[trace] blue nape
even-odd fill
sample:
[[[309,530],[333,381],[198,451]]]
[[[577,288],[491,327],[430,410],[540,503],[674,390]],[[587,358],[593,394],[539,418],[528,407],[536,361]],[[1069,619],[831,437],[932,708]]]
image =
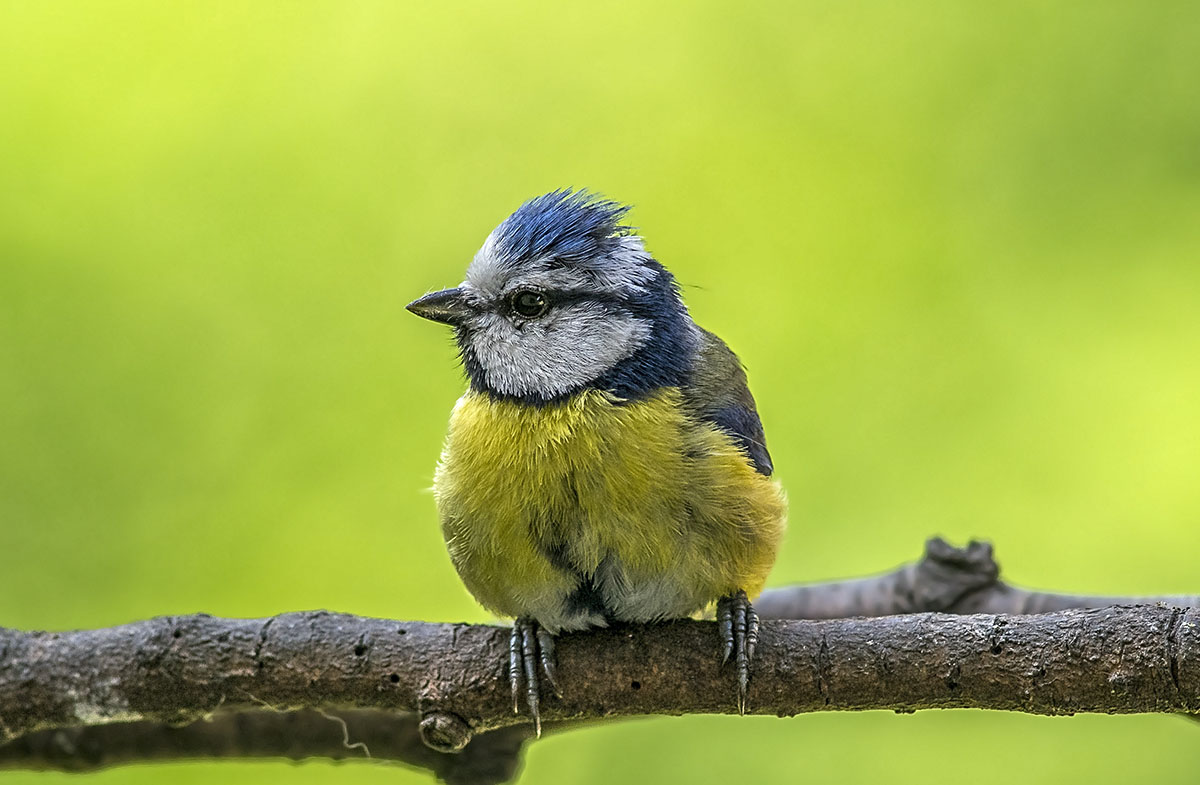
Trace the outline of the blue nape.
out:
[[[608,390],[623,398],[637,399],[663,387],[684,385],[695,358],[695,330],[679,295],[674,277],[656,261],[648,260],[647,267],[656,271],[656,277],[641,290],[632,293],[621,305],[635,316],[653,322],[649,340],[632,355],[619,363],[588,386]]]

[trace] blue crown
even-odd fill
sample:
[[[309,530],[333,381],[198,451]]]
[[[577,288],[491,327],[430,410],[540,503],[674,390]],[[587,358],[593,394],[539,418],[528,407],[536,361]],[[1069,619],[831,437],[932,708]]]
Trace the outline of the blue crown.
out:
[[[613,238],[630,234],[635,228],[619,224],[631,208],[584,190],[561,189],[532,199],[523,204],[496,229],[496,255],[507,262],[514,263],[548,257],[567,262],[598,257],[610,247]]]

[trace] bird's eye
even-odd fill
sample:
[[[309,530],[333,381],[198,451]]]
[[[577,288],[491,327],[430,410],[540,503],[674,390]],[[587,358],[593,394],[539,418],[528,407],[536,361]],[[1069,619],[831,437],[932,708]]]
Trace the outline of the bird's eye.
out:
[[[514,293],[511,297],[510,301],[512,309],[518,314],[523,317],[532,319],[542,315],[548,309],[548,303],[546,299],[541,293],[530,290],[522,290]]]

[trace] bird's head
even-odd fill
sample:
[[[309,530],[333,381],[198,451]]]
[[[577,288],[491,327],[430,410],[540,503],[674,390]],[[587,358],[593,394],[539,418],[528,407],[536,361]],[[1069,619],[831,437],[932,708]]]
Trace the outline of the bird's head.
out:
[[[428,294],[407,305],[417,315],[454,326],[461,355],[472,386],[498,396],[533,402],[553,401],[588,387],[606,388],[623,397],[633,397],[650,389],[682,383],[699,333],[683,306],[673,276],[647,253],[640,238],[622,220],[630,208],[583,191],[559,190],[525,202],[490,234],[468,268],[465,280],[458,287]]]

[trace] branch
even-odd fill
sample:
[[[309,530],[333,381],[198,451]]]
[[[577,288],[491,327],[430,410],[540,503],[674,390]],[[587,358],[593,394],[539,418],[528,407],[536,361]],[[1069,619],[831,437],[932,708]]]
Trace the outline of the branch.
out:
[[[461,749],[475,732],[526,722],[514,714],[504,672],[509,631],[501,627],[390,621],[323,612],[303,612],[253,620],[193,616],[155,619],[107,629],[61,633],[0,632],[0,716],[10,737],[48,729],[144,720],[173,724],[192,722],[220,709],[323,707],[420,711],[424,739],[439,749]],[[1200,610],[1154,606],[1133,606],[1022,616],[921,614],[864,619],[766,622],[762,627],[749,703],[752,713],[790,715],[812,711],[968,707],[1056,714],[1076,713],[1195,712],[1200,710]],[[663,624],[627,626],[560,636],[558,649],[564,698],[546,700],[542,715],[548,720],[579,720],[632,715],[736,712],[732,676],[719,668],[715,631],[711,622],[683,620]]]
[[[256,757],[364,759],[398,761],[426,768],[450,783],[494,783],[514,774],[530,726],[512,713],[503,672],[508,632],[500,628],[394,622],[313,611],[258,620],[227,620],[201,616],[160,619],[104,630],[64,633],[26,633],[0,629],[0,740],[0,768],[87,770],[137,761],[191,758]],[[751,694],[752,712],[788,714],[827,709],[978,707],[1046,713],[1168,711],[1195,712],[1200,701],[1197,612],[1159,606],[1059,613],[1038,617],[985,616],[966,619],[935,615],[815,623],[765,623]],[[559,652],[565,699],[548,699],[542,713],[568,727],[578,719],[658,713],[733,712],[732,677],[716,670],[714,632],[706,622],[677,622],[563,636]],[[928,611],[1014,613],[1137,603],[1139,598],[1082,597],[1021,590],[1000,582],[990,546],[978,542],[958,550],[935,538],[920,561],[874,578],[774,589],[755,602],[764,618],[834,618]],[[1175,597],[1166,604],[1200,606],[1200,597]]]
[[[88,772],[123,764],[165,762],[199,758],[216,759],[282,758],[297,761],[315,758],[400,763],[429,770],[450,785],[479,785],[504,782],[515,776],[524,743],[533,735],[531,726],[517,725],[476,735],[459,754],[434,751],[420,740],[418,715],[365,709],[329,713],[310,709],[285,713],[261,709],[238,712],[221,711],[200,721],[179,727],[148,721],[57,729],[27,734],[0,746],[0,770],[10,769]]]
[[[964,548],[957,548],[937,537],[927,541],[923,558],[879,576],[815,584],[787,586],[766,591],[753,604],[763,618],[790,619],[831,619],[858,616],[871,617],[928,612],[954,613],[1035,614],[1077,608],[1099,608],[1108,606],[1163,603],[1183,607],[1200,607],[1200,595],[1148,597],[1091,596],[1035,591],[1014,587],[999,580],[1000,571],[989,542],[972,541]]]

